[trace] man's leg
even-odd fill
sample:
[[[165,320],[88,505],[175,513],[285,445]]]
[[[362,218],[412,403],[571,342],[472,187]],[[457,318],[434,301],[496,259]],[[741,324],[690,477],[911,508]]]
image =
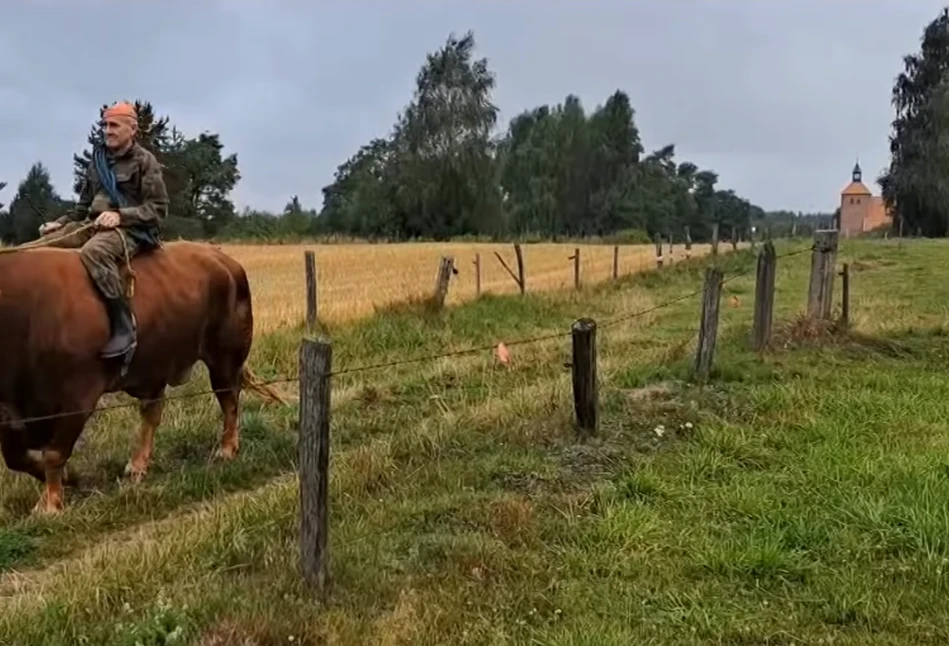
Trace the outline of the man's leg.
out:
[[[80,222],[69,222],[59,229],[40,237],[38,241],[44,246],[62,248],[80,248],[92,237],[95,232],[93,228],[82,229],[87,226],[92,222],[88,221],[82,221]]]
[[[102,356],[108,358],[124,355],[136,346],[136,333],[131,311],[119,270],[119,263],[125,263],[126,245],[128,250],[129,258],[134,257],[139,248],[136,242],[120,230],[106,230],[97,232],[81,249],[80,256],[86,269],[105,301],[110,321],[111,337],[101,352]]]

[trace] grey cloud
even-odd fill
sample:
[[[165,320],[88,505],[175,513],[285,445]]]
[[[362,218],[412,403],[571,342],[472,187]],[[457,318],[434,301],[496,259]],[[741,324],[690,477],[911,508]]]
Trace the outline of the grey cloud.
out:
[[[854,4],[807,0],[777,2],[695,1],[480,2],[456,3],[357,1],[329,2],[229,0],[155,3],[49,0],[34,3],[11,3],[0,22],[0,178],[15,185],[34,161],[44,161],[61,193],[71,193],[72,154],[80,149],[100,105],[122,97],[147,99],[189,135],[205,130],[219,132],[228,152],[238,153],[243,177],[233,196],[238,204],[279,210],[292,194],[317,207],[336,167],[371,137],[385,135],[412,93],[415,76],[426,54],[440,46],[449,33],[474,29],[480,51],[499,78],[495,96],[502,112],[501,128],[519,111],[575,93],[590,110],[619,87],[630,94],[647,149],[675,142],[679,157],[716,170],[722,183],[767,208],[832,210],[856,156],[870,179],[886,166],[891,87],[904,55],[917,50],[921,31],[941,8],[936,0],[893,0]]]

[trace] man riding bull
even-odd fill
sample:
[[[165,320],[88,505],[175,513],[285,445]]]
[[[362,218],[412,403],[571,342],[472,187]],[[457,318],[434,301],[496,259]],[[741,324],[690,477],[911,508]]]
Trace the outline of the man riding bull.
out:
[[[105,147],[94,146],[92,160],[87,169],[75,210],[53,221],[43,224],[39,231],[47,246],[80,249],[81,261],[105,303],[110,322],[111,337],[100,353],[105,358],[124,356],[136,347],[135,323],[119,271],[119,263],[127,263],[137,254],[160,246],[160,222],[167,217],[168,197],[161,166],[153,154],[137,143],[138,123],[135,107],[125,102],[119,102],[104,110],[103,117]]]

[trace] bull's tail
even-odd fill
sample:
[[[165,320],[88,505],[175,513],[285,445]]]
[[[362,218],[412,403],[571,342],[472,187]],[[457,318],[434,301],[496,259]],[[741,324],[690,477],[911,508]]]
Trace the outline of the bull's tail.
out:
[[[267,403],[285,405],[287,402],[272,387],[261,380],[245,365],[241,371],[241,388],[252,392],[262,399]]]

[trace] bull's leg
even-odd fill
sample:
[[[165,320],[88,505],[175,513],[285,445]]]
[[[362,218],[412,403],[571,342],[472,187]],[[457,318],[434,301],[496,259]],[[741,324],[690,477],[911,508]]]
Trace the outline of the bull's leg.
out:
[[[239,401],[241,386],[240,369],[224,369],[217,365],[210,365],[209,370],[209,376],[223,415],[223,429],[220,447],[216,450],[215,457],[226,460],[231,460],[235,458],[239,449]]]
[[[44,473],[45,488],[33,511],[40,514],[52,514],[61,512],[64,506],[63,500],[64,496],[63,487],[66,469],[66,464],[72,454],[76,441],[82,432],[89,414],[84,414],[67,417],[54,421],[50,441],[42,452],[42,462]],[[95,402],[91,405],[77,406],[72,410],[90,410]]]
[[[146,475],[153,451],[155,430],[160,425],[165,401],[162,391],[143,401],[139,408],[141,420],[139,439],[139,447],[125,468],[125,472],[134,483],[139,483]]]

